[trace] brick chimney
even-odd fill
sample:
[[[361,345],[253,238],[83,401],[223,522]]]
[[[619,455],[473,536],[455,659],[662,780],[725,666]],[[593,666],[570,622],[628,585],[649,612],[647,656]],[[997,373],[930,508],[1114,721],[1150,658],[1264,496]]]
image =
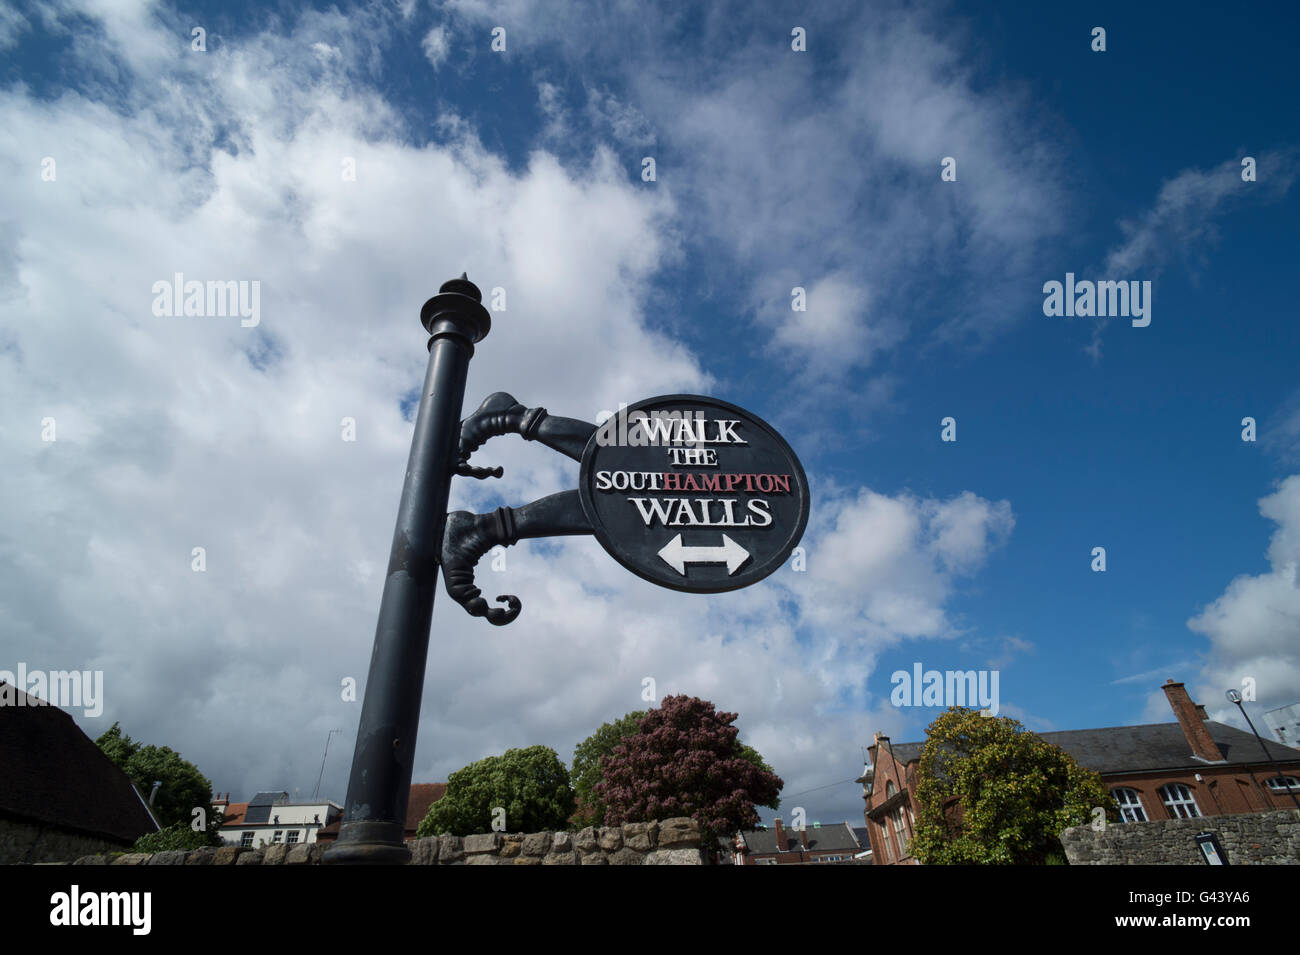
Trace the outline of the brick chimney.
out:
[[[1217,745],[1211,737],[1205,725],[1206,717],[1204,707],[1193,703],[1183,684],[1175,682],[1171,679],[1162,687],[1193,754],[1206,761],[1221,762],[1224,758]]]
[[[799,833],[803,849],[806,854],[809,848],[808,844],[807,827],[806,823],[803,828],[799,830]]]
[[[779,817],[774,820],[774,824],[776,836],[777,848],[777,852],[783,852],[787,850],[786,838],[781,819]]]

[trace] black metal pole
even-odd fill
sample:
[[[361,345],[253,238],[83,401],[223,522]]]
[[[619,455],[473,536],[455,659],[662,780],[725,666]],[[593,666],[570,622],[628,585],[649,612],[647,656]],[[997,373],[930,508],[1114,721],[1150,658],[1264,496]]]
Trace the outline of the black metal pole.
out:
[[[1280,764],[1270,755],[1253,723],[1245,710],[1241,700],[1232,700],[1238,707],[1250,727],[1266,758],[1278,772],[1285,781],[1285,774]],[[1300,808],[1300,800],[1292,787],[1287,784],[1287,790],[1299,810]]]
[[[406,864],[411,856],[403,839],[439,561],[450,486],[457,460],[460,419],[468,366],[474,347],[490,330],[490,315],[481,303],[481,291],[464,276],[447,282],[421,309],[421,321],[429,334],[429,359],[410,452],[379,615],[339,838],[324,854],[326,864]]]

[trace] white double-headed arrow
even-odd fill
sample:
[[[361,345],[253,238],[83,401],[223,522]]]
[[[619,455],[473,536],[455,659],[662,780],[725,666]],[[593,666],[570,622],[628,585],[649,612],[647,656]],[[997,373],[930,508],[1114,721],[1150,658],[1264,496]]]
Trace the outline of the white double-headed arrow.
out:
[[[679,533],[663,548],[658,552],[659,556],[681,575],[685,575],[686,563],[726,563],[729,576],[749,559],[750,553],[726,535],[722,535],[723,544],[719,547],[703,546],[685,546],[682,542],[682,537]]]

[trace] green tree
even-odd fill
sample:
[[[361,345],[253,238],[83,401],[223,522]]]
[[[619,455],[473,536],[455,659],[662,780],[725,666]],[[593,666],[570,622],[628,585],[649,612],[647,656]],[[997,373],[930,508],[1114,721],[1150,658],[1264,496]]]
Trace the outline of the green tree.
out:
[[[204,810],[201,820],[208,840],[205,844],[220,845],[221,841],[217,833],[221,820],[212,807],[212,789],[210,781],[194,765],[171,748],[140,744],[122,731],[117,722],[95,741],[100,749],[127,775],[147,801],[155,782],[162,782],[152,804],[152,811],[164,829],[180,823],[189,828],[195,820],[193,809]]]
[[[775,775],[774,771],[771,767],[754,748],[741,742],[739,755],[752,763],[762,771],[768,774]],[[775,810],[780,810],[780,800],[778,794],[770,802],[758,803],[758,805]]]
[[[590,736],[575,747],[571,778],[574,791],[576,808],[569,822],[576,828],[605,825],[606,804],[594,794],[593,789],[603,778],[601,763],[602,759],[611,755],[614,748],[627,737],[637,732],[640,719],[645,715],[645,711],[634,711],[617,720],[604,723]]]
[[[911,852],[924,864],[1046,864],[1064,856],[1059,835],[1064,828],[1089,823],[1095,806],[1103,807],[1109,819],[1118,819],[1113,799],[1098,774],[1082,768],[1068,753],[1027,730],[1014,718],[981,716],[978,710],[953,706],[930,724],[918,768],[916,793],[918,816]]]
[[[132,847],[132,852],[143,853],[152,853],[170,850],[190,850],[207,846],[220,846],[225,844],[216,834],[216,828],[209,826],[206,830],[195,831],[190,824],[182,821],[139,838]]]
[[[552,748],[537,745],[525,748],[507,750],[503,755],[487,757],[449,775],[446,793],[433,805],[416,830],[419,837],[449,833],[462,836],[493,831],[494,809],[505,809],[504,824],[506,830],[528,832],[564,829],[575,806],[568,770]]]

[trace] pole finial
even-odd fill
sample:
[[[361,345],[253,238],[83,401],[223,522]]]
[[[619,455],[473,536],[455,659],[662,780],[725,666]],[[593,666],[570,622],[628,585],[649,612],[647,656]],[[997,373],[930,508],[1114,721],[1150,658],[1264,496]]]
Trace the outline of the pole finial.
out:
[[[478,287],[468,279],[467,272],[463,272],[461,276],[444,282],[440,288],[440,293],[455,293],[468,296],[478,302],[482,301],[482,294]]]

